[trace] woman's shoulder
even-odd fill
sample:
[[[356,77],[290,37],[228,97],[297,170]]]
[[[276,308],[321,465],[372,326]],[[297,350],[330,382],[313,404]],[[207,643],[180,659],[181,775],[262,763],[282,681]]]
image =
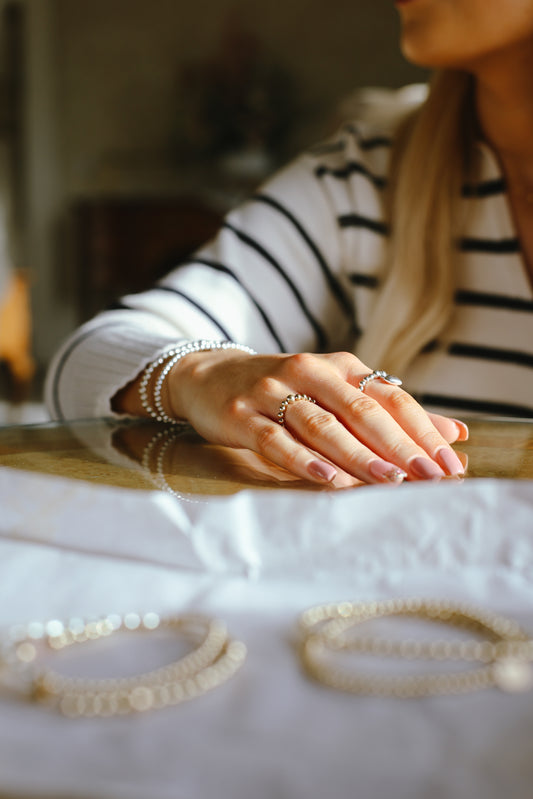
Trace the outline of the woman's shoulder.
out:
[[[334,124],[335,132],[318,144],[309,149],[307,154],[321,162],[324,168],[334,168],[341,169],[343,164],[357,162],[370,168],[386,171],[391,148],[397,128],[405,117],[419,106],[427,95],[427,86],[423,84],[412,84],[398,89],[371,87],[358,89],[345,98],[338,107]]]
[[[338,113],[343,119],[355,120],[360,127],[373,129],[392,135],[404,117],[417,108],[426,99],[428,92],[427,84],[417,83],[408,85],[395,89],[380,87],[370,87],[358,88],[344,98],[339,104]]]

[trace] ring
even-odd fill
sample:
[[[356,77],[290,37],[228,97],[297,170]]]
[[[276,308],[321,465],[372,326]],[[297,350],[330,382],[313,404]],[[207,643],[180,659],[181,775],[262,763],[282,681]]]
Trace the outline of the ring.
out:
[[[388,384],[400,387],[402,384],[402,380],[396,376],[389,374],[383,370],[375,370],[360,380],[358,388],[362,391],[364,391],[367,384],[372,381],[378,379]]]
[[[305,394],[296,393],[298,394],[289,394],[280,404],[277,416],[277,421],[281,426],[285,426],[285,413],[288,406],[293,403],[301,400],[305,400],[310,402],[316,405],[316,400],[309,396]]]

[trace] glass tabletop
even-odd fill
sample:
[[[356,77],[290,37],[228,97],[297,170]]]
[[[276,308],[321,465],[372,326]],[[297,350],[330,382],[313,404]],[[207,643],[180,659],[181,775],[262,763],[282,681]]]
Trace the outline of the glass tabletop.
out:
[[[0,428],[0,466],[83,480],[89,482],[143,490],[159,489],[180,494],[231,494],[244,488],[268,489],[277,488],[295,488],[313,491],[330,490],[301,481],[263,458],[248,451],[209,444],[188,428],[170,427],[151,423],[98,419],[65,423],[50,423]],[[470,440],[454,447],[467,466],[467,478],[533,479],[533,422],[522,420],[490,419],[469,419]]]

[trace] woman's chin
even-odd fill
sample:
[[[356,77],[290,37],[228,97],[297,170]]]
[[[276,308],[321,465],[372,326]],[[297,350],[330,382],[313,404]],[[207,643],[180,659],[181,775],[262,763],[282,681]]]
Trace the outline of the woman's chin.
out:
[[[461,65],[453,57],[449,52],[439,50],[439,49],[424,42],[418,41],[416,36],[405,36],[401,38],[400,46],[403,57],[410,63],[418,67],[431,70],[447,68],[452,69],[462,69]]]

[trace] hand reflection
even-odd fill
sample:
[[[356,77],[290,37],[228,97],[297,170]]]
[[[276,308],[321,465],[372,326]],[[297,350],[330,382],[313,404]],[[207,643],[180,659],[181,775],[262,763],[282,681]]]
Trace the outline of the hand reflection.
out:
[[[144,424],[142,425],[118,427],[112,434],[112,443],[116,450],[139,463],[158,488],[179,496],[193,495],[214,495],[231,494],[246,488],[295,488],[308,491],[319,491],[359,486],[361,482],[340,471],[333,483],[323,487],[300,479],[250,450],[232,448],[209,444],[190,428]]]
[[[156,487],[180,497],[195,495],[228,495],[247,488],[290,488],[308,491],[325,491],[357,487],[363,485],[360,481],[340,470],[332,483],[324,487],[302,480],[259,455],[247,449],[236,449],[208,443],[189,427],[143,424],[132,426],[120,426],[113,432],[112,443],[116,450],[137,462]],[[465,453],[457,452],[466,470],[468,458]]]

